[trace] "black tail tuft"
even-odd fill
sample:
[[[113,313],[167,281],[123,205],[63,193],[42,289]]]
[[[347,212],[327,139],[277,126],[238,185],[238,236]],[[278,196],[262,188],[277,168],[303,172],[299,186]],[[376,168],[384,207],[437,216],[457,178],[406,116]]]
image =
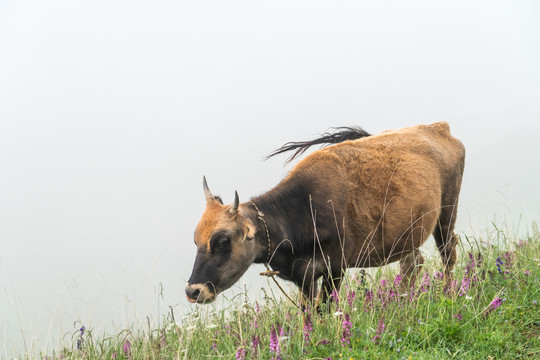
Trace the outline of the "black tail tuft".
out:
[[[297,150],[285,161],[287,163],[304,153],[307,149],[313,145],[321,144],[321,148],[322,148],[331,144],[335,144],[350,140],[354,140],[369,136],[371,135],[359,127],[340,127],[331,129],[335,132],[327,132],[321,135],[321,137],[311,141],[295,142],[289,142],[285,144],[280,148],[275,150],[266,157],[267,160],[272,157],[292,150]]]

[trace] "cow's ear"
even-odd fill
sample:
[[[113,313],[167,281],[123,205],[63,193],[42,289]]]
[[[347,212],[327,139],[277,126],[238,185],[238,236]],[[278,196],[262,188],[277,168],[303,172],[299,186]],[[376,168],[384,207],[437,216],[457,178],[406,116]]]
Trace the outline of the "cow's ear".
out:
[[[250,241],[254,239],[255,235],[255,229],[252,225],[248,224],[247,223],[244,229],[244,240],[246,240]]]

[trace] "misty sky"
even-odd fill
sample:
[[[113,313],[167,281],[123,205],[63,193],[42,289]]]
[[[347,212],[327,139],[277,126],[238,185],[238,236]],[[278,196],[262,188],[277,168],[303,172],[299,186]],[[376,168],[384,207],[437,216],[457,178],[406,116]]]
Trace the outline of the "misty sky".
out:
[[[358,125],[371,132],[439,121],[449,121],[453,134],[466,145],[467,156],[457,233],[480,236],[495,218],[502,226],[524,234],[531,221],[540,220],[540,4],[536,1],[454,1],[444,4],[427,1],[249,1],[52,1],[0,0],[0,357],[29,349],[51,351],[63,333],[68,341],[76,320],[101,331],[113,332],[149,316],[156,322],[170,304],[179,314],[189,308],[183,291],[195,254],[192,232],[205,207],[201,177],[206,174],[211,190],[230,202],[236,189],[242,202],[273,187],[292,167],[283,165],[285,157],[262,161],[264,156],[287,141],[308,140],[332,127]],[[264,284],[252,268],[236,290],[245,282],[255,289]]]

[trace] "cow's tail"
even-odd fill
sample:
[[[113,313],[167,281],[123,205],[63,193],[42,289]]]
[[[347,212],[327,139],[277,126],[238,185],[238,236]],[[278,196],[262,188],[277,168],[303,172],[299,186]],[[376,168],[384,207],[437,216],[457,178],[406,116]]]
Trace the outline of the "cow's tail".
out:
[[[333,128],[329,131],[323,134],[318,138],[313,140],[300,142],[288,142],[268,155],[265,159],[268,159],[272,157],[289,151],[296,150],[285,162],[288,163],[306,151],[310,146],[321,144],[321,148],[330,145],[350,140],[354,140],[369,136],[371,135],[359,127],[340,127],[336,128]]]

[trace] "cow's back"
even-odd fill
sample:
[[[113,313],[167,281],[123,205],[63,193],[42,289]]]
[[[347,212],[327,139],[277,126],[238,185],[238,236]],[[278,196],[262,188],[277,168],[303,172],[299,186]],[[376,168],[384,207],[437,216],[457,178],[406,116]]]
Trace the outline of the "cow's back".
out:
[[[367,259],[363,266],[380,266],[379,260],[392,261],[392,257],[388,258],[388,249],[397,254],[396,258],[418,246],[432,233],[438,219],[441,207],[441,201],[447,182],[459,175],[460,182],[463,169],[464,148],[462,144],[451,136],[447,123],[430,124],[384,132],[378,135],[334,145],[312,155],[312,164],[318,159],[327,164],[324,176],[335,185],[320,191],[329,199],[340,199],[345,220],[350,258],[348,262],[358,265],[358,258]]]

